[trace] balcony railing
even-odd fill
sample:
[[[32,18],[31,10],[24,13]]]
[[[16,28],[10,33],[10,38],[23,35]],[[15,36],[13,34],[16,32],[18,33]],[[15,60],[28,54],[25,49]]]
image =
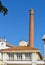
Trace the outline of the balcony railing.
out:
[[[10,59],[6,61],[33,61],[30,59],[26,60],[28,59],[24,60],[20,59],[15,60],[13,59],[14,60]]]
[[[41,60],[42,61],[37,61],[25,60],[17,60],[11,61],[9,60],[5,62],[8,64],[30,64],[34,63],[39,64],[45,64],[45,62]]]

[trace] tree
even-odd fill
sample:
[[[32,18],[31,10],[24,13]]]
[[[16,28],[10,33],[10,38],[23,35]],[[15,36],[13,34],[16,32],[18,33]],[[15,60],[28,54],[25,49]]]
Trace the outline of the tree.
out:
[[[0,12],[2,12],[4,16],[5,15],[6,15],[8,11],[8,9],[3,5],[2,4],[1,0],[0,3]]]

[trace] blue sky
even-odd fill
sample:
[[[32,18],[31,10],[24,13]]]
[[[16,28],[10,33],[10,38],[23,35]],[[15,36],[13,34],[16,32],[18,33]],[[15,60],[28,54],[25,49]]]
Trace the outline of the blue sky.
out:
[[[34,42],[35,48],[38,48],[43,56],[43,46],[44,46],[42,41],[42,37],[45,33],[45,0],[1,0],[3,4],[4,5],[6,5],[4,6],[8,8],[8,14],[5,16],[4,17],[2,13],[0,13],[0,38],[2,38],[6,37],[7,41],[12,44],[17,46],[19,42],[23,40],[28,41],[29,41],[29,11],[30,9],[34,9]]]

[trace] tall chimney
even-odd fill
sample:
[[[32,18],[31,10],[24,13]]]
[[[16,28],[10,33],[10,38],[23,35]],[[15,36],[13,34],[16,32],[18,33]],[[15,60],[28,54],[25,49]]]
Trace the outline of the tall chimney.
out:
[[[30,19],[29,30],[29,43],[30,47],[34,47],[34,12],[32,8],[30,11]]]

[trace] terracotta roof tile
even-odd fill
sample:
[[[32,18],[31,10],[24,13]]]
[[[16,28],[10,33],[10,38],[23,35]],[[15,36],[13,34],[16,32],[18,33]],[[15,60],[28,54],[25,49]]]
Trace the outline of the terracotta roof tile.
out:
[[[2,49],[1,52],[7,52],[11,51],[9,52],[14,51],[20,51],[23,50],[21,51],[25,50],[23,51],[27,50],[31,51],[29,50],[37,50],[39,49],[28,47],[30,46],[16,46],[18,47],[13,47],[6,49]]]
[[[15,47],[13,45],[7,42],[6,41],[6,46],[13,47]]]
[[[38,52],[38,55],[39,53],[41,60],[42,58],[42,57],[38,49],[36,48],[32,48],[28,46],[16,46],[18,47],[13,47],[6,49],[4,49],[0,50],[0,52],[12,52],[13,50],[13,52],[17,51],[15,52],[20,51],[28,51],[26,52],[31,51],[33,50],[33,52],[36,51],[34,52]]]

